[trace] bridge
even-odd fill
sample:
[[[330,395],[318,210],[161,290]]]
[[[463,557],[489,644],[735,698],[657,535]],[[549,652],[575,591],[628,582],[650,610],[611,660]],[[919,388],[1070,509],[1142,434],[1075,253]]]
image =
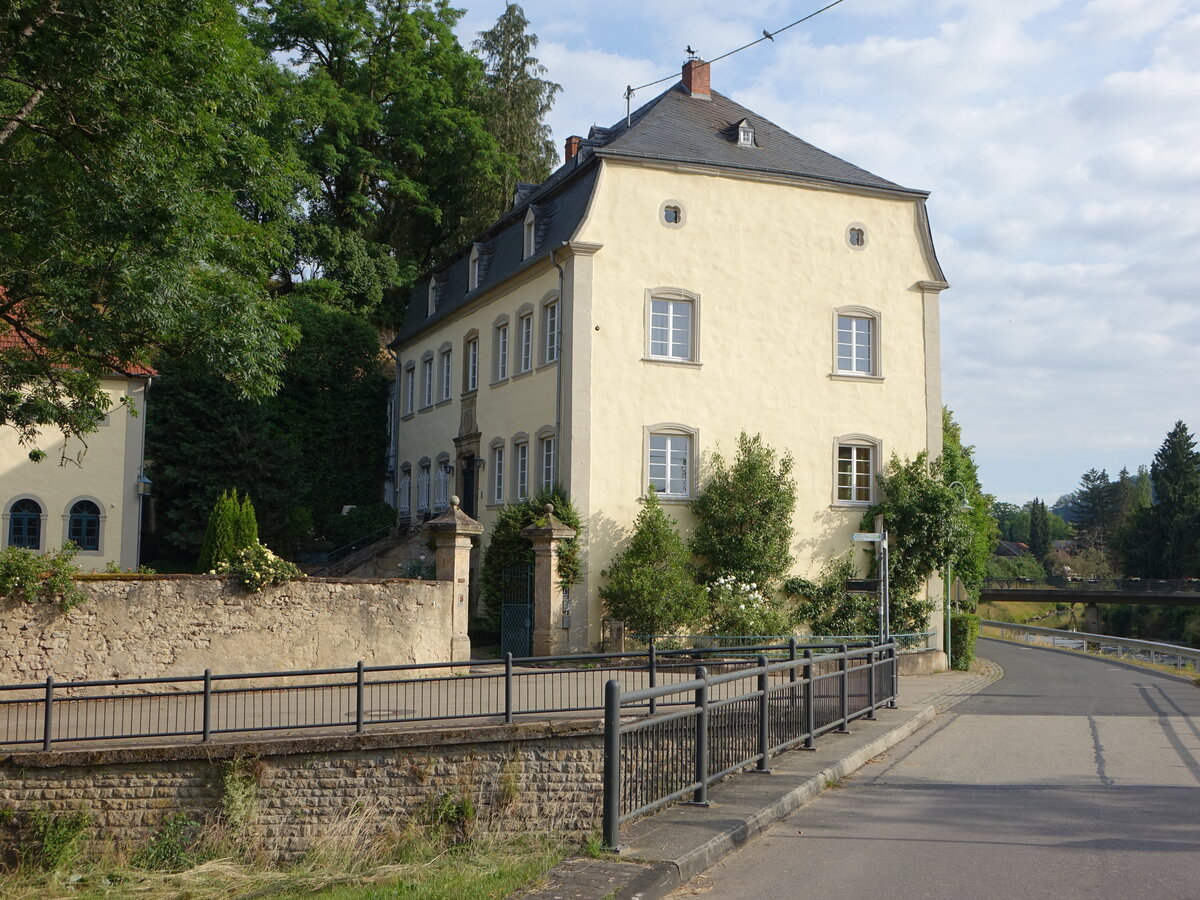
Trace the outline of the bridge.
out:
[[[1048,577],[1041,579],[984,579],[980,600],[987,602],[1018,600],[1097,604],[1200,605],[1200,580],[1116,579],[1088,579],[1061,577]]]

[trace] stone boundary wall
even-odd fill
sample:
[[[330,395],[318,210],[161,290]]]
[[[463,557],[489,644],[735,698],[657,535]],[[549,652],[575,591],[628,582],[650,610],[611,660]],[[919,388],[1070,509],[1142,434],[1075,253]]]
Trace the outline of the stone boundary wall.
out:
[[[220,674],[348,667],[362,660],[368,665],[450,662],[455,585],[449,581],[431,582],[396,579],[303,579],[248,594],[228,576],[132,576],[79,580],[88,600],[64,614],[55,603],[25,603],[9,597],[0,598],[0,685],[43,681],[52,674],[56,681],[201,675],[207,667]]]
[[[602,792],[603,729],[593,721],[484,726],[420,733],[379,733],[278,741],[0,755],[0,808],[13,811],[0,826],[0,857],[13,851],[21,825],[36,811],[63,813],[86,809],[91,817],[90,850],[126,855],[152,838],[170,818],[182,813],[212,833],[275,861],[294,861],[332,829],[371,834],[395,830],[442,802],[460,803],[469,797],[475,813],[467,825],[477,833],[564,832],[585,835],[599,829]],[[231,771],[253,782],[256,795],[253,814],[237,833],[232,833],[224,782]]]

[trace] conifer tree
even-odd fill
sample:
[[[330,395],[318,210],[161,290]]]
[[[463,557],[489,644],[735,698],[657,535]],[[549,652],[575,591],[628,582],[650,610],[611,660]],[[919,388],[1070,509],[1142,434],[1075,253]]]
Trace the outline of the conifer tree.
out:
[[[675,527],[675,521],[662,510],[652,485],[638,516],[628,546],[602,573],[608,580],[599,592],[611,614],[622,621],[633,634],[660,635],[697,623],[706,610],[706,591],[696,581],[689,553]]]
[[[1031,555],[1040,563],[1044,563],[1046,557],[1050,549],[1050,537],[1047,507],[1044,502],[1035,497],[1030,506],[1029,547]]]
[[[1153,493],[1153,505],[1136,510],[1122,538],[1122,549],[1127,574],[1144,577],[1179,578],[1200,576],[1200,455],[1195,448],[1195,441],[1183,421],[1178,421],[1168,434],[1154,458],[1150,470]]]
[[[200,572],[212,571],[218,563],[232,559],[239,547],[238,542],[241,530],[241,507],[238,501],[236,489],[229,489],[221,493],[214,505],[210,515],[197,567]]]

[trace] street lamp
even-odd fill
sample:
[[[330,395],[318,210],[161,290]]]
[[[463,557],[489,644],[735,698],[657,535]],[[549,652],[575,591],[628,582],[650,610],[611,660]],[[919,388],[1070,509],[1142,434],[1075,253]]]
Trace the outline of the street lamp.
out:
[[[945,649],[948,670],[952,669],[951,632],[951,626],[952,622],[950,596],[953,590],[952,572],[953,554],[953,546],[947,564],[947,572],[944,596],[945,620]],[[961,481],[953,481],[948,486],[952,489],[956,487],[962,491],[962,504],[958,507],[958,512],[970,512],[973,508],[968,499],[966,486]]]

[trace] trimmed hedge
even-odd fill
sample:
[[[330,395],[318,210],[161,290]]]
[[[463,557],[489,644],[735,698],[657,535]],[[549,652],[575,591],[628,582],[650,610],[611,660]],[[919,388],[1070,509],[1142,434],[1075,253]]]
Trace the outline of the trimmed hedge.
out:
[[[975,656],[975,645],[980,632],[980,617],[974,614],[966,613],[953,613],[951,617],[951,663],[954,670],[969,670]]]

